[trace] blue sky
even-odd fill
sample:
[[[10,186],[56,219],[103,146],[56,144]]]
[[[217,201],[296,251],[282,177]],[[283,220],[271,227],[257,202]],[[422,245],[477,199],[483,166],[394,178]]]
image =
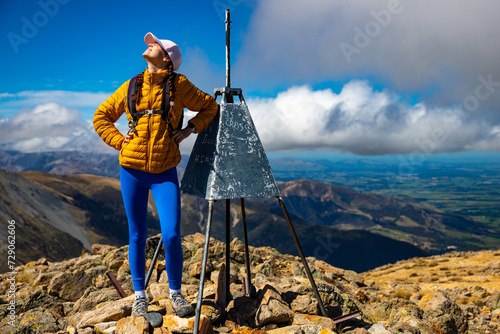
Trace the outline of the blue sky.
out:
[[[34,151],[75,149],[110,152],[93,132],[91,121],[94,110],[121,84],[145,68],[143,36],[150,31],[161,38],[174,40],[181,47],[183,62],[179,70],[206,93],[225,85],[225,53],[224,8],[231,8],[232,86],[242,88],[266,151],[276,153],[315,152],[326,157],[333,152],[363,155],[374,155],[485,151],[496,153],[500,150],[500,25],[497,21],[500,5],[497,1],[444,0],[440,1],[382,0],[285,0],[143,1],[40,0],[36,1],[3,1],[0,7],[1,48],[0,75],[0,144],[3,148]],[[183,153],[189,153],[194,137],[182,145]],[[120,120],[116,126],[126,132],[126,121]]]

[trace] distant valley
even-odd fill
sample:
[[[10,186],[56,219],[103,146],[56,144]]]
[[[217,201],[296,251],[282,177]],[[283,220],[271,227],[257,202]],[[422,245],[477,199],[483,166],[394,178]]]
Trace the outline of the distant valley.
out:
[[[325,261],[335,266],[360,272],[404,259],[446,252],[450,249],[473,250],[500,247],[500,229],[458,214],[446,212],[424,202],[404,197],[397,199],[377,194],[357,191],[346,187],[303,179],[279,182],[283,197],[305,254]],[[1,155],[0,192],[0,210],[3,225],[10,219],[15,219],[19,227],[17,239],[28,240],[33,247],[19,247],[19,257],[24,263],[42,256],[52,260],[59,260],[79,255],[95,242],[120,246],[128,243],[127,225],[119,186],[117,157],[112,155],[82,154],[75,152],[29,154],[9,152]],[[283,253],[298,254],[280,208],[274,198],[246,199],[246,208],[250,244],[254,246],[271,246]],[[182,235],[204,232],[208,208],[206,200],[183,195]],[[212,236],[220,240],[225,239],[225,201],[218,201],[215,206]],[[243,238],[239,201],[231,201],[232,237]],[[324,167],[301,161],[290,166],[292,176],[302,164],[304,173],[318,172],[325,173]],[[151,199],[148,214],[150,234],[159,234],[159,225],[153,201]],[[276,176],[279,180],[284,170],[271,161]],[[181,175],[184,169],[181,163],[178,170]]]

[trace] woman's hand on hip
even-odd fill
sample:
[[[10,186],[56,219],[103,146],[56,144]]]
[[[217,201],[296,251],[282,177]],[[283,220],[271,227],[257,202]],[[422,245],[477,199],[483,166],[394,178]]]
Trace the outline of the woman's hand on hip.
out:
[[[175,142],[175,143],[179,144],[190,135],[193,133],[192,130],[187,127],[186,128],[179,130],[175,130],[171,132],[172,135]]]
[[[121,144],[121,146],[122,148],[124,144],[129,142],[133,139],[134,135],[133,131],[130,129],[127,134],[124,138]]]

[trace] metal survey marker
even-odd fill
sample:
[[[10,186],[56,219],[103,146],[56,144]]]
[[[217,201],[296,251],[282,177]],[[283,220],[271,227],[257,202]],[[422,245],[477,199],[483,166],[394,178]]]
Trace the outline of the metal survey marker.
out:
[[[199,134],[189,159],[181,184],[181,194],[204,198],[208,200],[279,196],[280,193],[267,158],[245,101],[241,103],[223,103],[220,107],[220,112],[205,130]]]
[[[214,89],[215,98],[221,96],[220,108],[217,115],[207,128],[198,135],[181,182],[180,188],[182,195],[188,195],[207,199],[209,203],[202,262],[194,327],[194,334],[198,334],[203,295],[206,267],[214,205],[217,200],[225,200],[226,206],[226,219],[225,278],[230,278],[230,234],[231,222],[230,199],[240,199],[242,223],[245,251],[246,277],[244,281],[244,294],[251,297],[255,297],[255,289],[252,285],[245,206],[244,198],[255,197],[276,197],[279,203],[317,300],[322,315],[327,317],[327,314],[291,221],[282,198],[263,147],[240,88],[230,88],[230,27],[229,8],[226,13],[226,87]],[[222,302],[224,310],[231,298],[229,281],[224,281],[225,296]],[[239,97],[240,103],[234,103],[235,97]],[[162,245],[160,240],[157,250]]]

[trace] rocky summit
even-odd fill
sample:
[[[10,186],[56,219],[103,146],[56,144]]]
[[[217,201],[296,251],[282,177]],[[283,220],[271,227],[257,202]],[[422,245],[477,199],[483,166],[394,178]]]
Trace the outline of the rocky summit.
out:
[[[260,333],[279,334],[283,333],[310,334],[344,333],[359,334],[409,333],[413,334],[458,333],[500,333],[500,278],[500,251],[456,252],[430,258],[415,258],[360,274],[332,266],[323,261],[311,257],[307,259],[328,315],[322,316],[299,257],[281,254],[271,247],[249,247],[253,287],[251,296],[245,295],[243,282],[246,275],[243,243],[235,238],[231,244],[231,275],[226,279],[224,272],[225,244],[211,238],[199,333]],[[170,309],[168,281],[161,256],[154,266],[147,292],[150,302],[149,311],[158,313],[156,328],[144,317],[131,316],[133,292],[128,261],[128,248],[93,244],[92,253],[61,262],[50,262],[43,258],[16,268],[14,272],[1,275],[0,280],[0,327],[2,333],[56,333],[60,334],[123,333],[193,333],[194,317],[179,318]],[[184,261],[183,292],[191,304],[196,304],[204,241],[204,235],[194,234],[183,238]],[[220,282],[230,282],[231,301],[225,306],[221,301]],[[147,254],[150,259],[159,240],[159,235],[148,239]],[[107,277],[111,272],[127,295],[122,298]],[[480,264],[471,262],[476,256]],[[351,319],[345,320],[345,315],[351,315]]]

